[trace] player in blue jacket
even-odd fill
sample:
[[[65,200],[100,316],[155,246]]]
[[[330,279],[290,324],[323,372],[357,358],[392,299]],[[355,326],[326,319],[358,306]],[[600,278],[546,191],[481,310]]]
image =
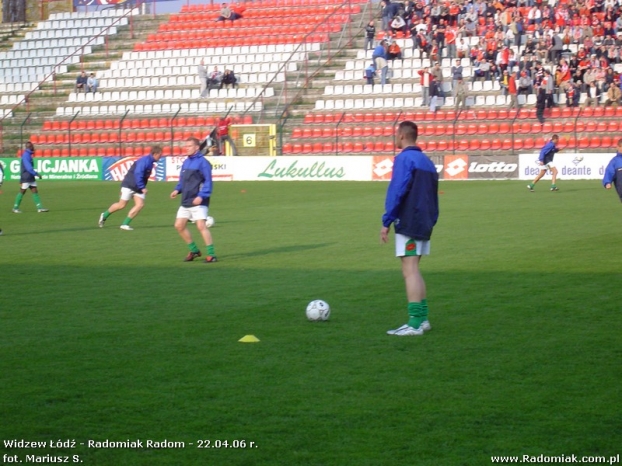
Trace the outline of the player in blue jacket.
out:
[[[612,185],[614,186],[621,201],[622,201],[622,139],[619,139],[617,145],[617,150],[616,154],[609,163],[605,171],[603,179],[603,186],[607,189],[611,189]]]
[[[528,184],[528,189],[533,192],[535,185],[545,174],[547,170],[551,170],[552,174],[552,184],[550,190],[553,191],[557,191],[556,182],[558,171],[553,162],[554,155],[560,150],[557,146],[559,139],[558,135],[553,135],[550,141],[541,149],[538,162],[541,167],[538,175],[532,183]]]
[[[387,243],[391,224],[395,227],[396,257],[400,256],[408,303],[408,323],[394,330],[387,331],[388,335],[405,336],[422,335],[431,328],[428,318],[428,308],[425,283],[419,268],[421,256],[430,254],[430,239],[439,215],[438,198],[438,174],[435,166],[416,144],[418,133],[418,127],[414,122],[406,121],[399,125],[397,133],[397,145],[402,151],[395,157],[392,176],[387,192],[380,236],[381,242]]]
[[[134,230],[129,224],[139,213],[143,209],[147,190],[146,186],[151,175],[154,165],[159,161],[162,156],[162,148],[158,146],[153,146],[149,154],[140,158],[134,162],[126,174],[122,182],[120,200],[112,205],[104,212],[100,214],[98,224],[101,229],[110,215],[115,212],[124,209],[130,199],[134,199],[134,205],[120,227],[120,229],[128,231]]]
[[[195,223],[204,240],[206,247],[206,254],[205,263],[217,262],[211,233],[206,223],[212,188],[212,166],[200,150],[200,143],[197,138],[191,137],[186,140],[185,146],[188,157],[182,165],[179,177],[179,181],[174,191],[170,194],[170,198],[175,198],[181,193],[181,205],[177,213],[175,224],[176,229],[189,248],[189,252],[183,261],[192,261],[196,258],[201,256],[201,252],[194,242],[186,224],[189,220]]]
[[[38,212],[42,213],[50,211],[42,206],[35,177],[42,179],[42,177],[38,172],[34,170],[33,163],[33,157],[35,150],[34,145],[29,141],[25,145],[26,149],[23,153],[21,159],[20,192],[17,194],[13,208],[13,213],[22,213],[19,208],[24,195],[27,189],[30,189]]]

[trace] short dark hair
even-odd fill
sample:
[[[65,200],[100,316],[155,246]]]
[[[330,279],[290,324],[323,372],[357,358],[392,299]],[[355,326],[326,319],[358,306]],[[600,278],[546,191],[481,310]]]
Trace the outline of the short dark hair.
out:
[[[412,121],[407,120],[400,123],[398,127],[398,131],[408,140],[415,142],[418,137],[418,128],[417,124]]]
[[[559,136],[556,134],[554,134],[551,138],[551,140],[559,140]]]
[[[28,141],[25,144],[26,149],[33,151],[34,151],[34,146],[32,142]]]
[[[185,140],[188,141],[192,141],[198,148],[200,145],[200,141],[195,137],[189,137]]]
[[[151,147],[151,153],[154,154],[161,154],[163,151],[162,147],[159,145],[155,145]]]

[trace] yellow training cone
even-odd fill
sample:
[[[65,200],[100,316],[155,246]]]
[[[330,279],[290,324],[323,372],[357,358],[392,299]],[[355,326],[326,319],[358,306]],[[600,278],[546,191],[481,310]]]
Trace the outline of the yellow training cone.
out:
[[[260,340],[256,337],[253,335],[247,335],[245,336],[239,340],[237,341],[241,342],[250,343],[259,342]]]

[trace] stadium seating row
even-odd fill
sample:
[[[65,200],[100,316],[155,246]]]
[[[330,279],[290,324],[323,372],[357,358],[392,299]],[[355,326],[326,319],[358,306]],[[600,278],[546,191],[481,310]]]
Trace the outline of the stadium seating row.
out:
[[[0,59],[4,60],[44,58],[47,57],[57,57],[57,63],[59,61],[58,57],[64,57],[80,51],[84,54],[90,54],[92,51],[91,46],[87,46],[82,49],[80,47],[73,46],[67,47],[42,49],[22,50],[12,50],[5,52],[0,52]]]
[[[424,106],[423,101],[421,97],[391,97],[379,98],[323,100],[317,100],[315,104],[315,110],[345,110],[368,109],[407,109]],[[509,102],[509,97],[502,95],[478,95],[476,96],[467,96],[466,101],[467,107],[479,106],[507,106]],[[517,96],[519,105],[535,105],[536,101],[536,96],[532,94],[527,96],[523,95]],[[440,107],[444,106],[453,107],[455,102],[453,97],[449,96],[444,98],[437,98],[436,106]],[[563,93],[559,98],[559,103],[565,103],[565,96]],[[554,100],[558,96],[554,95]]]
[[[324,95],[353,95],[386,94],[408,94],[421,92],[421,85],[410,83],[395,83],[393,84],[387,84],[383,86],[379,84],[371,85],[365,84],[325,86]],[[466,83],[470,90],[476,92],[498,91],[502,89],[497,81],[477,81]],[[451,82],[443,82],[443,89],[446,93],[451,91]]]
[[[30,92],[36,88],[39,82],[28,82],[26,83],[0,83],[0,93],[28,92]]]
[[[86,37],[79,37],[55,39],[37,40],[24,40],[13,42],[13,50],[32,50],[56,48],[69,47],[82,47],[88,43],[88,46],[103,45],[105,41],[105,37],[101,36],[96,38]]]
[[[186,113],[220,113],[228,111],[229,108],[233,108],[237,112],[260,112],[263,108],[263,102],[257,102],[253,103],[244,101],[240,102],[230,103],[221,101],[217,102],[189,102],[169,104],[107,105],[97,106],[57,107],[56,114],[57,117],[68,116],[72,117],[78,114],[85,116],[112,115],[122,115],[126,113],[142,115],[143,114],[173,114],[179,111]]]
[[[348,5],[340,6],[341,2],[330,1],[323,4],[316,4],[309,2],[305,2],[305,4],[287,5],[282,4],[276,5],[271,5],[261,2],[261,9],[251,7],[246,9],[243,13],[244,17],[253,17],[275,15],[281,16],[285,13],[289,12],[290,14],[301,15],[313,15],[328,11],[332,11],[338,8],[341,10],[347,9]],[[190,5],[191,9],[187,6],[183,6],[180,14],[171,15],[171,21],[182,21],[199,13],[203,12],[218,13],[222,7],[217,3],[214,4]],[[353,1],[350,8],[353,13],[360,13],[360,6],[356,3],[365,3]],[[215,19],[212,15],[210,19]]]
[[[112,130],[119,130],[120,119],[90,119],[86,120],[76,119],[71,122],[71,127],[72,131]],[[187,115],[182,114],[172,120],[173,126],[180,127],[194,127],[211,126],[215,125],[218,117],[202,115]],[[123,121],[123,128],[139,129],[168,128],[171,126],[171,118],[164,118],[136,119],[128,118]],[[43,125],[43,131],[67,131],[70,126],[70,122],[66,120],[46,120]],[[252,116],[248,115],[241,116],[235,115],[232,118],[232,124],[253,124]]]
[[[57,39],[80,37],[91,37],[99,35],[112,35],[117,34],[117,29],[116,25],[111,27],[80,28],[70,29],[63,29],[49,30],[45,29],[30,31],[25,34],[24,40],[34,40]]]
[[[508,122],[469,124],[460,123],[434,124],[425,124],[420,126],[420,135],[425,136],[481,135],[502,134],[529,134],[574,133],[617,132],[621,127],[617,120],[610,121],[587,121],[546,122],[542,124],[538,122],[517,122],[512,125]],[[394,135],[396,126],[392,125],[376,126],[342,126],[338,128],[334,126],[326,127],[295,127],[292,132],[291,139],[312,139],[342,137],[385,137]]]
[[[77,12],[72,12],[54,13],[50,14],[48,19],[49,21],[56,20],[70,20],[82,18],[116,17],[128,14],[128,9],[106,9],[104,10],[83,11]],[[129,14],[133,16],[140,14],[140,10],[137,8],[133,8]]]
[[[11,94],[3,94],[0,98],[0,105],[15,105],[22,101],[25,97],[25,95]]]
[[[205,28],[205,24],[213,21],[213,14],[195,14],[186,21],[180,21],[161,24],[157,30],[163,32],[184,31]],[[287,22],[289,25],[296,24],[316,24],[324,22],[328,24],[343,24],[348,21],[349,17],[345,14],[340,14],[328,15],[324,13],[319,15],[307,15],[287,16]],[[251,27],[274,26],[275,19],[280,20],[283,18],[249,18],[245,17],[233,23],[224,22],[216,23],[220,25],[215,27],[219,29],[230,27]]]
[[[289,60],[296,61],[301,61],[305,59],[307,54],[303,52],[282,52],[277,53],[245,54],[232,54],[220,56],[194,57],[187,57],[156,59],[132,60],[121,60],[111,63],[111,70],[130,69],[135,69],[147,68],[191,66],[196,67],[203,59],[205,66],[218,65],[255,64],[282,62]]]
[[[307,35],[302,34],[292,35],[278,35],[267,33],[264,35],[250,36],[230,38],[204,39],[171,41],[160,41],[137,43],[134,48],[135,51],[151,51],[177,49],[185,49],[233,46],[267,45],[286,44],[300,44],[304,39],[311,43],[326,43],[329,39],[329,35],[320,33]]]
[[[454,142],[450,140],[430,141],[419,141],[418,146],[428,153],[451,151],[473,152],[482,151],[525,151],[538,150],[547,142],[549,138],[497,139],[486,139],[474,138],[469,140],[461,139]],[[392,152],[396,150],[392,141],[386,142],[380,141],[370,142],[347,142],[336,144],[332,142],[318,143],[291,144],[287,143],[283,145],[283,153],[287,154],[324,153],[363,153],[367,152],[374,153]],[[568,138],[560,137],[559,148],[595,149],[616,147],[617,139],[610,136],[588,136],[579,138]]]
[[[150,89],[152,90],[130,91],[119,91],[88,93],[70,93],[67,102],[120,102],[147,101],[183,100],[196,99],[200,99],[200,94],[199,89]],[[253,99],[259,96],[263,88],[249,87],[250,88],[214,89],[212,94],[210,90],[210,97],[215,98],[223,98],[238,99],[242,98]],[[274,88],[268,86],[263,93],[263,97],[274,97]],[[8,95],[3,97],[13,97],[13,95]]]
[[[4,78],[9,78],[17,80],[21,82],[26,82],[26,78],[29,76],[47,75],[53,71],[55,67],[51,66],[30,66],[32,67],[14,68],[0,68],[0,81]],[[57,73],[67,73],[67,65],[61,65],[55,68]],[[11,82],[10,80],[6,81],[3,82]]]
[[[69,29],[82,28],[103,27],[107,27],[113,24],[119,18],[113,17],[98,17],[94,18],[76,18],[61,20],[54,20],[40,21],[37,25],[37,29]],[[128,24],[128,18],[122,18],[115,24],[118,26],[123,26]]]
[[[439,121],[454,121],[458,113],[453,110],[440,110],[436,112],[425,111],[387,112],[379,108],[377,112],[357,113],[346,112],[340,113],[310,113],[304,116],[304,124],[330,124],[342,121],[346,123],[379,123],[383,122],[390,123],[397,121],[411,120],[420,123]],[[565,118],[618,118],[622,117],[622,108],[604,107],[582,108],[555,107],[544,111],[545,118]],[[481,109],[464,111],[459,114],[460,120],[493,121],[521,119],[536,119],[536,108],[524,108],[517,114],[516,110],[509,111],[502,109]]]
[[[263,0],[261,4],[263,8],[277,8],[294,7],[314,5],[329,5],[340,4],[334,0]],[[220,10],[220,5],[217,3],[212,3],[206,4],[187,4],[182,7],[181,11],[190,13],[203,11],[216,10]],[[350,0],[353,4],[366,2],[366,0]]]
[[[61,58],[54,56],[50,57],[25,58],[19,59],[10,59],[0,60],[0,69],[6,70],[9,69],[30,68],[35,67],[44,67],[48,68],[52,67],[61,61]],[[80,58],[77,54],[64,60],[64,64],[70,65],[71,64],[75,64],[80,62]]]
[[[123,52],[122,60],[126,61],[137,60],[176,58],[189,57],[197,57],[202,58],[210,56],[215,56],[219,57],[224,56],[273,53],[294,52],[311,52],[320,51],[321,44],[309,42],[304,44],[277,44],[230,46],[232,45],[197,47],[197,48],[145,51],[141,51]]]
[[[102,144],[124,142],[135,143],[133,142],[159,143],[171,141],[171,132],[166,130],[144,132],[126,131],[119,132],[114,130],[109,132],[101,131],[92,133],[90,132],[72,132],[70,136],[68,133],[48,134],[31,135],[31,140],[32,144],[62,145],[70,143],[73,144]],[[181,141],[187,139],[189,133],[195,133],[190,131],[175,130],[173,136],[173,141]]]
[[[100,79],[100,89],[105,89],[109,90],[118,89],[129,89],[133,88],[150,89],[160,87],[191,86],[200,86],[198,75],[181,75],[179,76],[141,77],[137,78],[122,78]],[[236,73],[235,74],[239,84],[264,84],[269,82],[274,78],[274,82],[283,82],[285,78],[284,73],[275,74],[275,73]]]
[[[151,68],[145,67],[141,68],[119,69],[106,70],[100,73],[100,78],[129,78],[152,77],[171,77],[197,75],[197,66],[182,66],[170,67],[161,67]],[[298,68],[296,62],[291,62],[284,66],[282,61],[267,63],[228,65],[219,65],[221,73],[225,69],[232,69],[236,74],[247,73],[275,73],[281,71],[296,71]],[[208,71],[212,70],[211,65]]]

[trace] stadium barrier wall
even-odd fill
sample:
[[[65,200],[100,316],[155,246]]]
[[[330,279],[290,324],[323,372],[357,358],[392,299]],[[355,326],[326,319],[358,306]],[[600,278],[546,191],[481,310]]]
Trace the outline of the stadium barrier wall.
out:
[[[241,157],[208,157],[213,167],[213,180],[230,181],[385,181],[392,177],[393,156],[293,156],[281,157],[255,156]],[[440,155],[431,157],[441,179],[452,180],[532,179],[539,171],[537,152],[513,156],[498,156]],[[34,167],[42,175],[44,180],[90,180],[121,181],[137,157],[35,158]],[[601,179],[607,164],[614,154],[592,153],[567,153],[561,152],[554,157],[561,179]],[[161,159],[155,168],[151,179],[155,181],[177,181],[185,156],[169,156]],[[20,160],[16,158],[4,158],[0,160],[4,168],[6,181],[18,181],[20,176]]]

